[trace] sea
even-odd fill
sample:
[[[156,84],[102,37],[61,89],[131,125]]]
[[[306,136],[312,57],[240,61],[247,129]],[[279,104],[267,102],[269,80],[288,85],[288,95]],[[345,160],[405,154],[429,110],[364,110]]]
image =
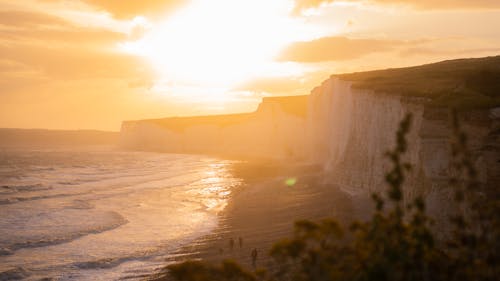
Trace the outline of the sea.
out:
[[[209,233],[218,225],[217,214],[223,210],[231,193],[242,181],[231,174],[231,161],[197,155],[121,151],[115,148],[99,146],[73,147],[62,146],[58,147],[0,147],[0,280],[22,279],[27,280],[132,280],[139,279],[164,267],[165,261],[172,252],[200,237]]]

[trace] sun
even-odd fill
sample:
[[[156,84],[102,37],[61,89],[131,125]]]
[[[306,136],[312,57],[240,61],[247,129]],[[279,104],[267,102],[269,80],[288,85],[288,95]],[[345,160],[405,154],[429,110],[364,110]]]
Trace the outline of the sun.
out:
[[[303,39],[306,34],[298,22],[289,15],[294,3],[288,0],[210,0],[196,0],[163,22],[156,25],[140,40],[126,43],[121,46],[128,51],[147,58],[158,72],[163,84],[171,88],[198,89],[228,89],[237,84],[256,77],[285,75],[291,70],[283,64],[273,61],[281,49],[292,42]]]

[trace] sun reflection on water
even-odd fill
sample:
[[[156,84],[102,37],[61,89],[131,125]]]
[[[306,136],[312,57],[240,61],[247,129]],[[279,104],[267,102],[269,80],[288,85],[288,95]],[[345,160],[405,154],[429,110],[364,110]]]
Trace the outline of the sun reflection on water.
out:
[[[205,177],[191,185],[192,188],[188,191],[191,196],[199,198],[203,208],[208,211],[217,213],[223,210],[228,205],[228,197],[231,193],[232,188],[242,183],[241,180],[233,177],[227,167],[232,163],[212,163],[207,165],[207,169],[204,173]]]

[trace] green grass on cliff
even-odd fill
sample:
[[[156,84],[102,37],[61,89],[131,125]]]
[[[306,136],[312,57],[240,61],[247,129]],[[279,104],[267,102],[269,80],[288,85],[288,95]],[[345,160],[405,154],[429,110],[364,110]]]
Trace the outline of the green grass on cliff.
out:
[[[474,108],[488,108],[500,106],[500,56],[480,58],[451,60],[419,66],[372,71],[337,75],[334,75],[344,80],[354,81],[354,88],[367,89],[372,89],[379,93],[395,94],[414,97],[428,98],[431,105],[453,107],[465,109]]]

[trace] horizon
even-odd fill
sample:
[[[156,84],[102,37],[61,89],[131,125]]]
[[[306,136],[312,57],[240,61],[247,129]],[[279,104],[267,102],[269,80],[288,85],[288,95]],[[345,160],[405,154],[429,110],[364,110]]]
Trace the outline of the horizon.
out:
[[[500,31],[494,27],[500,25],[500,1],[471,1],[353,0],[346,1],[324,0],[235,1],[221,0],[213,1],[151,0],[125,4],[99,0],[65,1],[24,0],[15,2],[0,0],[0,31],[3,35],[0,88],[0,128],[120,131],[121,121],[175,117],[217,115],[254,112],[263,97],[305,95],[333,74],[347,73],[414,66],[454,59],[500,55]]]

